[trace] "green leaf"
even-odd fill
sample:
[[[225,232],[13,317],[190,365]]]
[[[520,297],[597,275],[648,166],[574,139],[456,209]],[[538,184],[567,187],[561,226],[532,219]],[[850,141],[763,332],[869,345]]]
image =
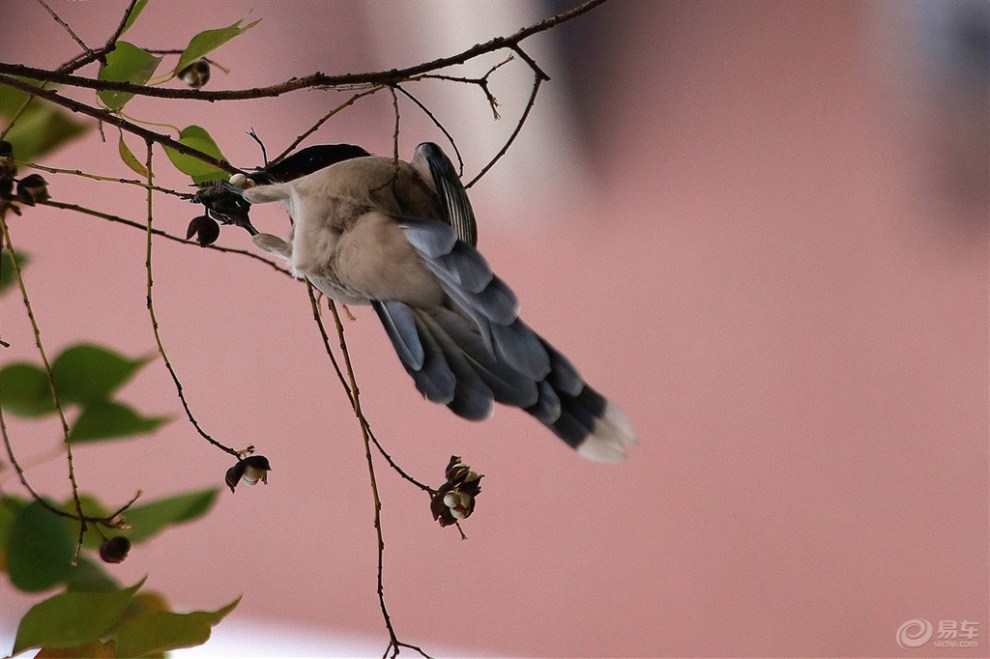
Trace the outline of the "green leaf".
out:
[[[90,125],[75,120],[56,106],[44,101],[36,99],[24,106],[29,96],[26,92],[4,85],[0,85],[0,115],[10,120],[17,115],[17,120],[8,131],[4,139],[12,144],[15,159],[26,161],[34,161],[89,129]],[[26,81],[34,85],[39,84],[33,81]],[[24,110],[17,114],[23,106]]]
[[[147,168],[140,162],[127,145],[121,131],[118,147],[119,154],[123,162],[133,171],[139,175],[146,178],[148,174]]]
[[[108,592],[118,590],[122,587],[118,581],[103,569],[100,564],[83,556],[79,557],[77,565],[70,570],[65,580],[66,590],[77,592]]]
[[[60,648],[77,646],[98,640],[120,622],[134,594],[144,582],[143,578],[139,583],[130,588],[111,592],[68,592],[56,595],[36,605],[21,619],[12,653],[14,655],[33,647],[47,647]]]
[[[19,497],[6,495],[0,497],[0,572],[7,572],[7,567],[6,550],[10,534],[10,530],[17,515],[20,510],[27,505],[27,501]]]
[[[125,33],[133,24],[144,9],[147,4],[148,0],[138,0],[126,18],[121,34]]]
[[[217,498],[218,488],[210,488],[176,495],[133,507],[124,512],[125,521],[132,527],[129,537],[132,543],[140,543],[158,533],[166,526],[190,521],[203,515],[211,508]]]
[[[39,653],[35,655],[35,659],[113,659],[118,656],[113,645],[105,643],[98,640],[80,645],[64,648],[52,648],[50,647],[42,648]]]
[[[165,612],[170,610],[168,603],[162,594],[154,591],[144,591],[135,595],[130,604],[127,611],[126,617],[131,618],[161,612]]]
[[[58,355],[52,364],[53,379],[61,401],[86,404],[106,400],[140,368],[149,361],[149,357],[130,359],[112,350],[94,344],[80,343],[68,348]]]
[[[83,514],[89,517],[100,518],[109,517],[110,511],[102,503],[92,495],[80,493],[79,497]],[[84,548],[98,548],[104,538],[94,524],[88,524],[84,537]],[[60,509],[74,516],[76,512],[75,502],[71,497],[61,504]],[[78,522],[72,519],[64,518],[64,522],[68,525],[73,534],[78,533]]]
[[[16,362],[0,369],[0,398],[4,409],[20,416],[34,417],[46,415],[55,410],[47,375],[41,367],[27,362]]]
[[[210,637],[212,627],[216,625],[238,605],[240,596],[229,604],[213,612],[203,611],[181,614],[167,611],[150,614],[127,620],[120,625],[117,635],[117,647],[118,657],[138,657],[155,652],[160,652],[200,645],[206,642]]]
[[[9,531],[7,542],[7,566],[10,580],[17,588],[25,592],[40,592],[62,582],[72,568],[71,562],[75,547],[75,541],[62,519],[43,507],[39,502],[33,502],[18,511]]]
[[[138,85],[143,85],[151,78],[162,59],[134,45],[124,41],[118,41],[115,49],[107,55],[107,63],[99,69],[98,80],[134,83]],[[103,90],[98,92],[98,96],[110,110],[119,110],[133,97],[133,93]]]
[[[13,258],[9,249],[2,249],[0,252],[0,293],[2,293],[8,288],[15,285],[16,279],[13,267],[15,259],[19,268],[23,268],[29,260],[28,256],[21,252],[14,252]]]
[[[193,62],[230,40],[258,24],[260,19],[240,28],[241,19],[227,27],[203,31],[192,38],[186,48],[180,56],[178,63],[173,71],[173,75],[177,74]]]
[[[227,173],[210,164],[191,156],[180,153],[165,146],[166,154],[177,169],[181,172],[192,176],[194,182],[199,183],[220,178],[223,179],[227,178]],[[191,125],[181,131],[178,142],[221,160],[226,160],[216,143],[206,130],[199,126]]]
[[[144,417],[128,405],[116,402],[104,401],[89,404],[71,427],[69,434],[69,441],[76,443],[99,440],[122,438],[152,432],[169,420],[169,417]]]

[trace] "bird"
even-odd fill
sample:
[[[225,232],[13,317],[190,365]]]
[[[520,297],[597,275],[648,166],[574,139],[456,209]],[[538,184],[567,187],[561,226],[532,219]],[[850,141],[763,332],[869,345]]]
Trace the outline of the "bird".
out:
[[[491,417],[495,402],[519,408],[532,415],[584,458],[605,463],[621,461],[637,439],[626,413],[587,384],[569,360],[519,318],[519,300],[477,249],[477,223],[471,203],[452,162],[436,143],[423,142],[409,161],[374,155],[359,146],[347,144],[313,145],[253,174],[235,174],[222,188],[238,198],[236,219],[216,214],[222,222],[239,224],[249,230],[254,246],[287,262],[295,277],[308,279],[314,287],[335,301],[348,305],[371,305],[378,317],[400,361],[422,395],[468,420],[479,421]],[[287,239],[255,230],[248,219],[247,206],[281,201],[292,219]],[[211,208],[208,194],[196,198]]]

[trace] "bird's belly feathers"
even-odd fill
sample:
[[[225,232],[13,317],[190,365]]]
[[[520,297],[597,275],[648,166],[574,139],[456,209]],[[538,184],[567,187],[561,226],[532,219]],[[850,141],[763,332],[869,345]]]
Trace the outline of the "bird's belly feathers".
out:
[[[323,197],[320,204],[293,203],[295,225],[292,240],[292,265],[295,272],[310,279],[322,292],[336,300],[349,304],[367,304],[372,300],[395,300],[420,308],[433,308],[442,304],[445,296],[439,283],[407,240],[397,220],[366,205],[338,198]]]

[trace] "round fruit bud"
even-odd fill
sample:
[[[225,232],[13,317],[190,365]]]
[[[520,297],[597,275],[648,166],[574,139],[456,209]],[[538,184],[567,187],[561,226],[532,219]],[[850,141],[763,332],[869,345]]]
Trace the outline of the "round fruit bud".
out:
[[[193,88],[197,89],[202,87],[209,81],[211,72],[209,64],[204,60],[197,60],[182,70],[178,75],[186,84]]]
[[[131,544],[127,537],[121,536],[116,536],[106,540],[100,545],[99,554],[103,561],[109,563],[120,563],[127,557]]]
[[[29,206],[34,206],[36,202],[47,201],[50,197],[48,193],[46,181],[39,174],[32,174],[20,180],[17,186],[17,196],[20,201]]]
[[[195,234],[199,244],[204,247],[213,243],[218,239],[220,232],[220,228],[216,221],[206,215],[194,218],[190,223],[187,229],[186,239],[189,240]]]
[[[244,473],[244,462],[239,460],[235,465],[228,469],[225,475],[225,482],[233,494]]]
[[[248,485],[253,485],[260,481],[267,484],[267,475],[271,468],[269,461],[265,456],[257,455],[246,457],[240,461],[244,465],[243,474],[243,482]]]

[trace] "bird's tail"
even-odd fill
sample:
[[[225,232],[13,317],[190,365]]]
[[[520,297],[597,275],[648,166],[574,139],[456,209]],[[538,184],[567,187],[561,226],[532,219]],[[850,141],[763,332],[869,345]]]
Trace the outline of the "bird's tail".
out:
[[[494,401],[521,408],[539,420],[584,457],[605,463],[623,459],[628,446],[637,440],[625,413],[585,383],[568,359],[526,325],[518,316],[518,304],[514,294],[489,268],[483,257],[473,247],[455,238],[450,226],[437,222],[409,221],[403,225],[407,238],[440,281],[449,298],[447,306],[430,309],[415,309],[395,300],[372,302],[403,364],[422,394],[432,401],[446,405],[459,416],[478,421],[492,415]]]

